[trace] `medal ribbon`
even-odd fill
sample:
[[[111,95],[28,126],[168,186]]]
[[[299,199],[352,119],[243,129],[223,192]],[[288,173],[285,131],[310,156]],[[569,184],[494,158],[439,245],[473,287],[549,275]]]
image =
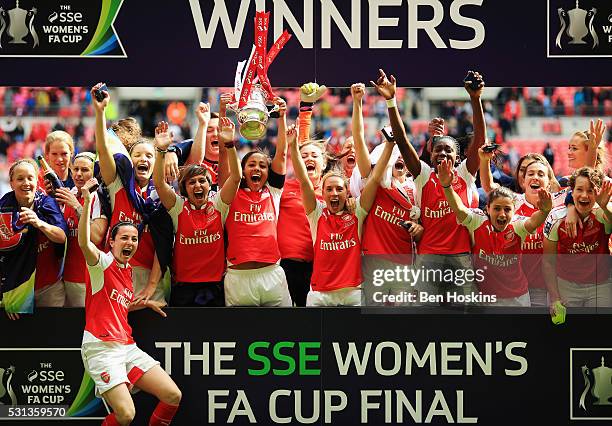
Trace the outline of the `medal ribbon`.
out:
[[[270,12],[257,12],[255,19],[255,35],[254,50],[249,61],[248,68],[241,86],[238,108],[243,108],[248,101],[251,90],[257,78],[260,81],[265,99],[269,99],[275,96],[272,90],[270,82],[267,76],[267,71],[269,67],[291,36],[286,30],[283,33],[275,42],[269,53],[267,53],[267,37]]]

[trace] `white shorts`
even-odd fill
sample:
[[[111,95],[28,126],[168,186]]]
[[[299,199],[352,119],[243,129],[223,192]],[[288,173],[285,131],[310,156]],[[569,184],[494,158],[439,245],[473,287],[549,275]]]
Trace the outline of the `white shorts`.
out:
[[[100,397],[105,392],[123,383],[133,385],[149,370],[160,363],[140,349],[134,344],[127,345],[115,342],[96,341],[82,344],[81,353],[86,372],[90,375],[96,386],[96,396]]]
[[[35,291],[35,307],[63,307],[65,302],[65,294],[63,281],[61,279],[55,283]]]
[[[546,288],[530,288],[529,293],[532,307],[548,307],[548,293]]]
[[[224,282],[225,302],[226,306],[276,306],[291,307],[292,303],[284,270],[279,265],[275,264],[257,269],[239,270],[228,268]]]
[[[64,281],[65,299],[65,307],[85,307],[86,287],[86,283],[79,283]]]
[[[612,284],[608,283],[596,285],[594,284],[585,284],[577,283],[558,278],[558,288],[561,298],[566,301],[566,307],[612,307]]]
[[[351,287],[347,288],[343,288],[335,290],[323,292],[310,290],[307,296],[306,306],[361,306],[361,301],[362,293],[360,288],[356,287]]]
[[[133,266],[132,269],[132,278],[134,289],[134,296],[137,297],[145,288],[148,282],[150,276],[151,270],[140,266]],[[152,300],[161,302],[165,301],[164,292],[161,283],[158,283],[155,291],[151,299]]]

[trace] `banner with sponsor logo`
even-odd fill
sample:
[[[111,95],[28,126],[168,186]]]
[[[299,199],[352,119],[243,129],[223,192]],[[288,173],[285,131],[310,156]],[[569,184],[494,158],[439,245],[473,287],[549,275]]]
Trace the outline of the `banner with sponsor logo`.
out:
[[[287,29],[293,36],[270,71],[270,80],[279,86],[295,86],[314,79],[329,86],[346,86],[355,81],[369,81],[380,67],[392,72],[402,86],[456,86],[457,77],[469,69],[481,70],[489,86],[558,86],[608,85],[612,69],[612,3],[606,0],[560,0],[499,2],[479,0],[279,0],[192,0],[172,3],[130,0],[122,4],[120,0],[74,1],[0,0],[0,58],[4,85],[88,85],[103,78],[114,86],[231,86],[236,63],[249,55],[253,41],[255,12],[270,11],[270,38],[275,41]],[[51,65],[40,57],[54,57]],[[158,60],[160,53],[167,60]]]
[[[69,0],[40,1],[34,0],[17,0],[12,2],[6,1],[0,2],[0,57],[10,57],[14,58],[25,57],[37,58],[48,57],[60,58],[73,57],[111,57],[118,58],[125,57],[125,53],[114,29],[113,24],[123,0],[99,0],[86,2]]]
[[[612,324],[610,315],[572,313],[562,327],[554,327],[545,311],[489,309],[486,315],[468,315],[462,310],[424,309],[265,309],[168,309],[166,320],[149,311],[130,314],[136,341],[141,348],[156,358],[182,389],[183,401],[173,424],[184,425],[207,424],[449,424],[569,424],[587,419],[589,424],[608,424],[612,417],[612,347],[607,331]],[[0,351],[2,382],[0,389],[0,423],[20,417],[22,425],[41,424],[30,417],[35,414],[51,425],[70,416],[70,424],[97,425],[106,409],[82,382],[83,370],[78,351],[85,319],[81,309],[38,309],[36,316],[11,323],[0,316],[1,329],[10,330]],[[141,392],[136,395],[136,425],[146,425],[155,404],[154,398]]]

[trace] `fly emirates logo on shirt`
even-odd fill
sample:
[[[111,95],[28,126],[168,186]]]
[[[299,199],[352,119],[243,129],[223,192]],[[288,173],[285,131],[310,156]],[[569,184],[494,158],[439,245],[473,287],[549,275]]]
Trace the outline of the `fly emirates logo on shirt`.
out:
[[[400,223],[404,221],[407,213],[404,209],[394,206],[391,212],[386,211],[381,205],[377,205],[374,212],[375,216],[394,225],[401,226]]]
[[[518,255],[508,254],[499,255],[497,254],[490,254],[486,253],[483,249],[479,249],[479,258],[484,261],[496,267],[507,267],[512,265],[518,263]]]
[[[330,233],[329,241],[320,240],[320,249],[329,251],[336,250],[344,250],[349,249],[356,246],[358,244],[353,237],[346,239],[345,240],[344,233]]]
[[[237,222],[253,223],[265,221],[275,221],[275,216],[273,212],[269,211],[262,211],[262,205],[253,203],[249,204],[249,212],[234,211],[234,221]]]
[[[210,244],[215,242],[221,239],[221,233],[219,232],[208,234],[208,230],[194,230],[193,234],[189,236],[186,236],[180,232],[179,237],[179,243],[185,245],[189,245]]]
[[[437,209],[432,209],[426,206],[424,214],[426,218],[431,218],[436,219],[441,218],[451,213],[451,209],[447,200],[442,200],[438,202]]]
[[[126,221],[131,222],[138,225],[142,222],[142,217],[138,212],[134,211],[133,211],[131,216],[128,216],[125,212],[121,211],[120,210],[119,217],[119,221]]]
[[[591,253],[595,251],[599,246],[599,242],[595,241],[597,242],[595,242],[591,244],[583,242],[577,243],[579,242],[574,242],[568,250],[568,253],[572,254],[587,253]]]
[[[113,288],[110,295],[110,301],[114,301],[126,309],[128,309],[129,305],[133,299],[133,292],[126,288],[123,289],[123,293],[121,293],[116,289]]]
[[[543,233],[539,230],[535,233],[527,236],[521,246],[521,250],[543,250]]]

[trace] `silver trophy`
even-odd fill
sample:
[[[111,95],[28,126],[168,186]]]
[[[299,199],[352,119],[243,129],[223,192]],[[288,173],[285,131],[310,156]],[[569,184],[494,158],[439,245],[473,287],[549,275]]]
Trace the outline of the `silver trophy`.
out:
[[[27,42],[23,39],[29,34],[31,34],[34,42],[33,47],[36,47],[39,43],[37,34],[33,24],[34,18],[37,12],[37,8],[33,8],[28,11],[19,7],[19,0],[17,0],[15,8],[8,10],[8,12],[1,8],[0,9],[0,49],[2,36],[5,30],[11,38],[10,44],[24,44]],[[8,29],[6,24],[5,17],[8,17]]]
[[[278,105],[275,105],[270,111],[267,107],[264,94],[260,84],[254,84],[249,95],[249,99],[244,107],[240,108],[237,107],[238,103],[228,105],[229,108],[236,113],[239,126],[239,131],[242,137],[249,140],[257,140],[262,138],[266,133],[266,129],[267,123],[270,117],[270,113],[279,111]]]
[[[582,39],[590,33],[593,39],[593,50],[598,44],[598,37],[593,25],[594,19],[598,9],[592,8],[589,10],[581,9],[579,6],[579,0],[576,0],[576,7],[566,12],[563,8],[558,8],[558,15],[560,20],[561,28],[556,39],[556,46],[562,49],[561,40],[564,30],[567,36],[572,37],[568,44],[586,44],[586,42]],[[569,17],[569,26],[567,26],[565,16]]]

